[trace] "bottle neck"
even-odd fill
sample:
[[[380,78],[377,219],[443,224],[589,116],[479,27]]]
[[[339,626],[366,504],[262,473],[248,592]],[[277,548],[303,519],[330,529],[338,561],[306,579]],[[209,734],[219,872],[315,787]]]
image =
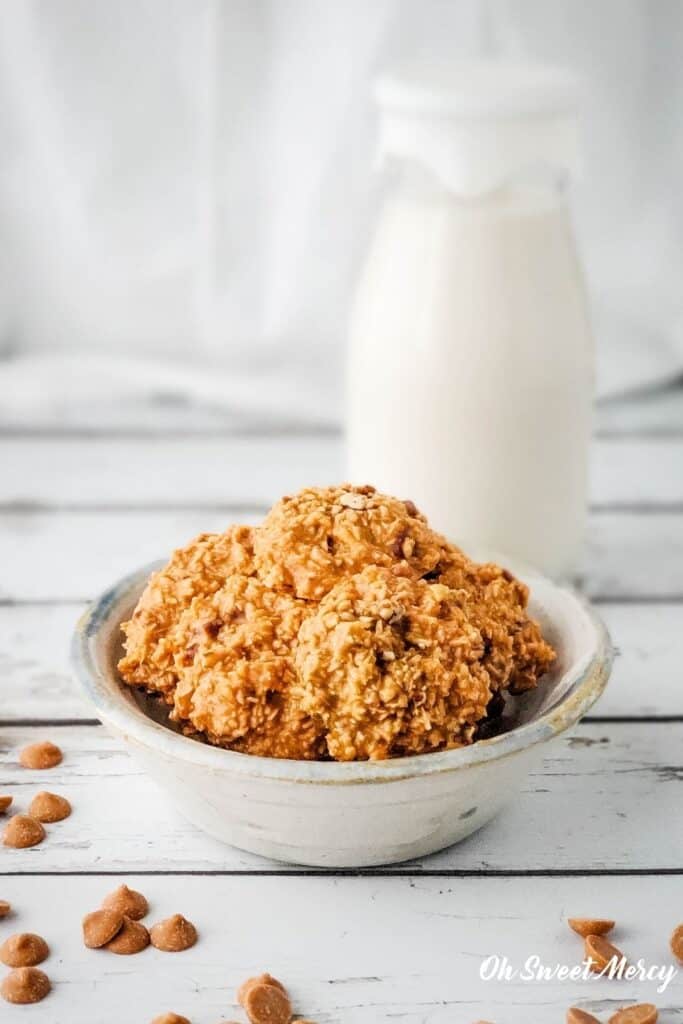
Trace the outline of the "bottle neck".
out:
[[[415,202],[456,205],[466,209],[518,207],[522,205],[556,205],[565,203],[569,184],[568,176],[561,172],[554,172],[547,168],[534,172],[528,171],[515,176],[505,183],[475,194],[459,192],[454,188],[444,184],[430,168],[415,160],[395,159],[387,167],[385,173],[387,191],[390,196],[399,197]]]

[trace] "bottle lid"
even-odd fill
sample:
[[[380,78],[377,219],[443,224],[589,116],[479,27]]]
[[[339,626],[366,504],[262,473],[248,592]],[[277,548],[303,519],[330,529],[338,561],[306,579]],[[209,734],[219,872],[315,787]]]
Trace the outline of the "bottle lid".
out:
[[[528,64],[511,64],[492,60],[462,63],[414,65],[381,75],[374,91],[380,110],[379,162],[394,157],[413,160],[430,169],[445,187],[466,195],[477,195],[499,187],[523,173],[543,169],[572,176],[579,172],[578,120],[579,88],[576,78],[564,69]]]

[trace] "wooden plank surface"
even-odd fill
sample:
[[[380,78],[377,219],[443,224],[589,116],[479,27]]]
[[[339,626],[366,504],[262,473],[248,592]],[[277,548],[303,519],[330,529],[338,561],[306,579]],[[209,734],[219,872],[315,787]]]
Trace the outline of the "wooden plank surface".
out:
[[[547,747],[544,760],[498,819],[460,845],[410,866],[413,871],[492,871],[661,870],[682,869],[683,817],[671,812],[683,798],[683,723],[610,723],[583,723],[575,734]],[[270,869],[274,865],[208,839],[178,816],[167,798],[102,726],[52,726],[48,728],[3,727],[0,731],[0,791],[14,794],[17,810],[26,809],[33,793],[46,787],[71,799],[75,813],[66,821],[50,827],[47,841],[29,850],[0,849],[1,870],[34,872],[57,871],[223,870]],[[64,764],[49,772],[29,772],[18,764],[18,754],[23,744],[48,737],[64,749]]]
[[[0,438],[0,507],[135,507],[268,506],[282,494],[312,483],[321,485],[339,481],[345,477],[343,445],[340,437],[233,437],[116,439]],[[634,438],[596,439],[591,450],[591,501],[599,506],[683,504],[683,438],[675,437],[653,441]]]
[[[92,718],[94,712],[84,702],[69,670],[68,647],[75,622],[86,606],[82,602],[51,605],[32,604],[0,606],[0,721],[27,720],[47,721]],[[625,717],[660,716],[683,716],[683,690],[680,679],[683,656],[683,604],[635,604],[602,604],[598,610],[608,626],[618,651],[610,684],[593,711],[592,715]]]
[[[16,915],[0,925],[3,934],[20,928],[44,935],[53,952],[43,965],[55,987],[44,1003],[14,1011],[7,1009],[2,1019],[29,1019],[36,1024],[148,1023],[158,1014],[172,1010],[185,1015],[195,1024],[245,1019],[235,1000],[236,987],[249,976],[267,970],[288,985],[297,1012],[320,1024],[466,1024],[480,1017],[503,1024],[562,1024],[568,1005],[580,1005],[604,1018],[629,1001],[650,1001],[660,1006],[662,1024],[683,1021],[681,974],[660,993],[661,980],[620,982],[603,978],[569,981],[482,980],[482,964],[490,957],[504,958],[518,971],[529,957],[538,956],[545,966],[581,964],[583,943],[566,927],[566,917],[588,913],[615,917],[621,926],[614,936],[626,953],[651,965],[672,966],[667,941],[683,902],[683,877],[660,878],[655,889],[647,878],[502,878],[490,879],[331,878],[128,877],[128,884],[144,891],[151,903],[150,923],[177,911],[192,919],[201,934],[196,946],[181,954],[166,954],[150,948],[132,958],[82,947],[80,917],[97,906],[118,880],[92,877],[3,879],[3,895],[16,905]]]
[[[164,555],[200,532],[224,529],[236,517],[214,510],[167,511],[161,510],[100,512],[88,511],[9,513],[0,516],[0,601],[77,601],[91,599],[123,575]],[[683,514],[671,513],[602,512],[592,515],[582,576],[587,594],[606,600],[613,598],[677,598],[683,595]],[[239,521],[254,522],[260,518],[257,514],[239,513]]]

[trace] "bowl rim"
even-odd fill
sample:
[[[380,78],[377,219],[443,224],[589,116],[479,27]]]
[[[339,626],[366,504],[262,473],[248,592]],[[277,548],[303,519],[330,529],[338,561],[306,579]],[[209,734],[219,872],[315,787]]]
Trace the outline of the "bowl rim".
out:
[[[175,732],[152,719],[124,696],[125,691],[100,666],[94,652],[100,632],[118,615],[117,626],[123,619],[119,607],[165,562],[156,561],[122,577],[88,606],[77,622],[71,643],[71,667],[89,702],[93,704],[102,723],[130,740],[161,755],[213,771],[281,782],[324,785],[383,783],[441,774],[505,758],[552,739],[574,726],[602,694],[610,675],[614,652],[607,628],[588,601],[570,585],[557,583],[531,569],[534,579],[570,598],[585,617],[595,636],[592,654],[584,665],[582,660],[568,668],[564,675],[568,680],[564,695],[545,713],[498,736],[458,748],[378,761],[332,762],[276,759],[241,753],[208,744]],[[506,559],[501,564],[511,565],[514,560]],[[116,696],[111,693],[115,684]]]

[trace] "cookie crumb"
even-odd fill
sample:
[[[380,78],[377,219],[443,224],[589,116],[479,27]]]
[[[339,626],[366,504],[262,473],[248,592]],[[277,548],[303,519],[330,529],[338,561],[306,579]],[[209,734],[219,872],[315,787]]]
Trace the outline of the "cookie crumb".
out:
[[[0,987],[0,993],[6,1001],[15,1004],[29,1004],[39,1002],[47,996],[51,988],[51,984],[47,975],[37,967],[21,967],[10,972],[3,981]]]
[[[29,815],[42,823],[54,823],[65,819],[71,814],[72,808],[70,802],[62,796],[45,791],[40,791],[32,800],[29,806]]]
[[[46,833],[41,823],[28,815],[18,814],[10,818],[3,832],[3,842],[5,846],[20,849],[35,846],[44,840]]]
[[[119,955],[131,955],[139,953],[149,945],[150,937],[148,930],[143,924],[124,915],[121,929],[103,948]]]
[[[172,1012],[168,1012],[160,1015],[154,1018],[151,1024],[191,1024],[191,1022],[185,1017]]]
[[[89,948],[101,948],[109,942],[121,931],[124,921],[123,915],[113,910],[101,909],[88,914],[83,918],[82,925],[83,938],[85,946]]]
[[[149,903],[143,894],[130,888],[123,884],[103,899],[102,908],[119,912],[134,921],[138,921],[147,915],[149,908]]]
[[[193,946],[197,940],[197,931],[194,925],[180,914],[176,914],[171,917],[155,924],[150,930],[150,937],[152,945],[159,950],[174,952],[183,951]]]
[[[20,753],[19,759],[22,766],[29,769],[45,770],[55,767],[61,763],[63,758],[62,752],[59,747],[49,741],[43,741],[26,746]]]

